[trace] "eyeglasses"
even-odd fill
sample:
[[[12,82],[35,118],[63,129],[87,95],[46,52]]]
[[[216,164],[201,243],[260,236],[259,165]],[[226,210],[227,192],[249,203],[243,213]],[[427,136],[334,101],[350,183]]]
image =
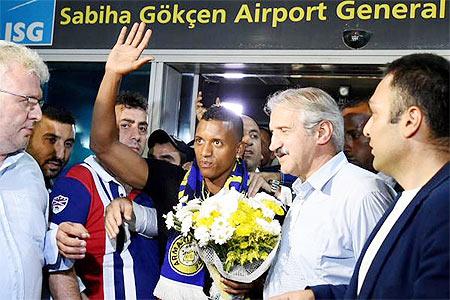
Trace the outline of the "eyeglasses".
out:
[[[29,107],[34,107],[32,106],[39,105],[41,108],[44,103],[44,100],[42,99],[38,99],[34,97],[30,96],[22,95],[14,93],[1,89],[0,88],[0,92],[19,97],[23,99],[22,101],[26,101]]]

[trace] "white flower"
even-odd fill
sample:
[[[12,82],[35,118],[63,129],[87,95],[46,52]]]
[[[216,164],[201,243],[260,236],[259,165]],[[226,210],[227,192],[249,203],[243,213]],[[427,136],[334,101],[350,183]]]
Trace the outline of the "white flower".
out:
[[[207,227],[203,226],[199,226],[201,227],[196,228],[194,232],[194,236],[197,241],[198,239],[198,243],[200,247],[202,247],[206,246],[209,241],[210,241],[211,237]]]
[[[175,227],[174,218],[173,212],[171,211],[166,215],[164,215],[165,219],[166,219],[165,222],[167,229],[170,229]]]
[[[256,221],[256,223],[262,227],[264,231],[268,232],[269,234],[276,235],[280,235],[281,231],[281,227],[277,219],[270,222],[268,222],[265,220],[261,218],[257,218]]]
[[[201,204],[199,211],[199,218],[206,218],[210,216],[213,211],[218,211],[222,217],[228,218],[237,210],[238,206],[238,201],[242,194],[238,193],[235,189],[229,190],[222,189],[219,193],[204,200]]]
[[[211,236],[215,243],[221,245],[227,242],[232,236],[235,230],[224,217],[218,217],[214,222],[212,226],[211,227]]]
[[[275,212],[270,209],[267,207],[263,205],[262,207],[261,205],[261,209],[264,216],[268,218],[273,219],[275,215]]]
[[[188,196],[186,196],[182,197],[180,200],[179,198],[179,203],[182,204],[187,202],[189,198]]]
[[[190,215],[186,215],[186,216],[181,222],[181,232],[183,236],[187,236],[192,226],[192,214],[188,214]]]

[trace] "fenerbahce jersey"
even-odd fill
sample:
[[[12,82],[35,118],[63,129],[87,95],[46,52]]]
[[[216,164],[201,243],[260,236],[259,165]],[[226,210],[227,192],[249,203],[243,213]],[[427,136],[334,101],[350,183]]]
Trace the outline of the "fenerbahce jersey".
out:
[[[50,195],[51,207],[51,223],[58,224],[67,221],[83,224],[91,235],[87,242],[87,252],[84,259],[75,261],[75,269],[77,274],[81,279],[86,287],[85,292],[89,298],[99,299],[154,299],[153,292],[159,277],[159,247],[157,239],[149,238],[122,228],[116,240],[110,240],[105,231],[104,216],[105,207],[109,204],[112,199],[125,196],[125,189],[90,156],[86,159],[84,163],[73,167],[63,176],[57,180]],[[154,207],[151,198],[144,193],[134,190],[127,196],[138,204],[148,207]]]

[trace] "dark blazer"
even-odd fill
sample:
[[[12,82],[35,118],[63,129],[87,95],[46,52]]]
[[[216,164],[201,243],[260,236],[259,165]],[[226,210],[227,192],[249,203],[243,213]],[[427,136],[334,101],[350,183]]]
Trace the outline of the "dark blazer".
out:
[[[393,208],[392,206],[380,220],[368,239],[357,262],[350,284],[337,286],[323,285],[311,287],[317,299],[343,298],[350,299],[386,299],[449,298],[449,206],[450,198],[449,187],[450,183],[449,178],[450,166],[447,162],[416,195],[395,224],[382,244],[369,269],[359,295],[357,297],[357,282],[361,261],[370,243]]]

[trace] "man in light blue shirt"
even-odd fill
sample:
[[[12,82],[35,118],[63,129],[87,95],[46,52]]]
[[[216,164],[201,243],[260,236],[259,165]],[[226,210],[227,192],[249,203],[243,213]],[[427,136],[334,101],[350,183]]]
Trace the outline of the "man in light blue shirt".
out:
[[[61,230],[55,229],[48,231],[48,195],[45,185],[43,176],[37,163],[30,155],[24,152],[35,123],[41,119],[42,113],[40,108],[42,93],[40,85],[48,80],[49,76],[48,70],[40,57],[33,51],[10,42],[0,41],[0,199],[0,245],[2,253],[0,257],[0,299],[39,299],[41,295],[42,267],[47,264],[53,264],[57,262],[58,252],[56,245],[56,234],[70,239],[64,251],[72,251],[72,245],[78,250],[82,251],[81,242],[69,237],[75,232],[68,231],[62,234]]]
[[[350,280],[356,262],[366,240],[376,224],[393,200],[395,192],[374,174],[356,166],[348,162],[343,152],[344,137],[343,120],[336,103],[328,94],[317,88],[289,89],[276,94],[269,99],[267,106],[270,112],[270,128],[273,132],[270,149],[275,152],[281,165],[281,172],[300,177],[292,186],[296,196],[283,224],[282,239],[276,257],[267,277],[264,289],[264,298],[277,296],[291,291],[303,289],[309,285],[326,284],[347,284]]]

